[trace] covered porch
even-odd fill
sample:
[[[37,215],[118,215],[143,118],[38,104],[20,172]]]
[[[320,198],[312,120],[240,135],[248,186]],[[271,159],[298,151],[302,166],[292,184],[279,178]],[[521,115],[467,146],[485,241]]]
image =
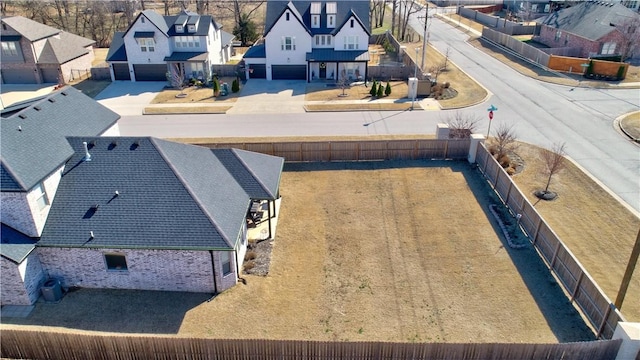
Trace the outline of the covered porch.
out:
[[[308,82],[319,81],[332,80],[336,82],[343,78],[353,81],[363,80],[367,78],[369,55],[368,50],[360,50],[338,51],[331,49],[314,49],[306,55],[306,60],[308,64]]]
[[[169,66],[170,76],[174,77],[176,71],[180,71],[184,78],[185,82],[191,79],[196,79],[205,82],[207,81],[210,73],[210,65],[208,62],[208,52],[175,52],[164,59]]]
[[[281,198],[273,200],[266,199],[262,200],[254,199],[248,212],[246,220],[247,222],[247,240],[253,240],[258,241],[274,239],[275,237]]]

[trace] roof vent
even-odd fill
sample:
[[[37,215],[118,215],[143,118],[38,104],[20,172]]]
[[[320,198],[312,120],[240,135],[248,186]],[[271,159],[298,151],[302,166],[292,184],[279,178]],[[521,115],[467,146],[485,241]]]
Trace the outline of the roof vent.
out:
[[[18,126],[18,131],[22,131],[22,127],[20,126]]]
[[[83,157],[83,161],[87,161],[85,162],[91,161],[91,154],[89,153],[88,146],[87,142],[83,142],[83,144],[85,151],[85,156]]]
[[[55,103],[56,100],[53,98],[49,98],[48,101],[52,103]]]
[[[118,190],[116,190],[114,194],[115,197],[119,196],[120,194]]]
[[[94,237],[94,232],[92,231],[90,231],[90,238],[93,239]]]
[[[66,96],[68,95],[66,91],[62,91],[61,94],[61,95]]]
[[[133,142],[130,147],[130,150],[135,150],[140,146],[140,142],[141,141],[137,140]]]
[[[110,144],[109,143],[108,150],[113,150],[117,145],[117,141],[113,140]]]
[[[34,108],[36,111],[40,111],[41,109],[41,107],[39,106],[34,106]]]
[[[19,114],[18,116],[20,117],[18,118],[25,119],[28,117],[24,114]]]

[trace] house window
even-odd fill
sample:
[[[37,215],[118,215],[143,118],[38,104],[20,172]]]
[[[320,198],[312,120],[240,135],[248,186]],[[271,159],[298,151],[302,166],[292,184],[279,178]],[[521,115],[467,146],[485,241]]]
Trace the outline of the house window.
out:
[[[221,259],[223,275],[227,275],[231,273],[232,272],[231,267],[231,259],[230,252],[228,251],[224,251],[222,252],[221,253]]]
[[[558,30],[557,30],[555,35],[555,39],[553,40],[558,41],[561,39],[562,31]]]
[[[188,25],[188,32],[192,33],[196,31],[195,25]]]
[[[143,17],[141,17],[141,23],[145,23],[145,18]]]
[[[40,211],[46,208],[50,203],[46,190],[43,183],[39,183],[33,190],[36,197],[36,202]]]
[[[127,263],[125,255],[121,254],[104,254],[105,263],[108,271],[127,271],[128,269]]]
[[[155,50],[155,44],[153,38],[140,38],[139,40],[139,44],[142,52],[154,52]]]
[[[312,15],[312,28],[318,28],[320,27],[319,20],[320,16],[318,15]]]
[[[316,47],[327,46],[331,46],[331,40],[332,36],[330,35],[316,35],[315,38],[315,43]]]
[[[290,15],[288,11],[285,15],[286,21],[289,21],[290,19]]]
[[[176,25],[176,32],[183,33],[184,31],[183,25]]]
[[[358,36],[345,36],[344,39],[344,50],[357,50],[358,48]]]
[[[191,66],[191,70],[192,74],[191,74],[193,78],[203,78],[204,76],[204,64],[202,63],[192,63]]]
[[[544,8],[544,12],[547,13],[550,11],[550,5],[548,4],[546,4]]]
[[[335,26],[335,15],[329,15],[327,16],[328,22],[327,20],[328,25],[326,25],[330,28],[334,28]]]
[[[200,47],[200,37],[194,36],[176,36],[175,39],[176,47],[179,48],[187,48]]]
[[[615,54],[616,44],[615,42],[607,42],[609,43],[605,43],[602,48],[601,54],[606,55],[610,55]]]
[[[282,39],[281,50],[286,51],[296,50],[295,43],[295,37],[282,37]]]
[[[539,5],[535,4],[531,4],[531,11],[533,12],[537,12],[537,6]]]
[[[354,19],[351,19],[350,22],[350,27],[353,28],[354,28],[354,21],[355,23]]]
[[[2,55],[5,56],[16,56],[18,55],[17,48],[17,43],[15,42],[3,42],[1,43],[2,51]]]

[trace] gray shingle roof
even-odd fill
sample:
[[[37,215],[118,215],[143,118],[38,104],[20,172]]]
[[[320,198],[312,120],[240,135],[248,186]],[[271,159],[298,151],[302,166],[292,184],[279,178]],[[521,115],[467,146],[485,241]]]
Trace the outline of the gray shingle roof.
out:
[[[48,39],[47,44],[43,50],[41,55],[38,60],[38,63],[45,64],[63,64],[67,62],[89,53],[89,49],[85,48],[91,45],[95,42],[93,41],[67,32],[60,33],[60,39],[54,38]]]
[[[8,17],[2,18],[2,22],[6,24],[31,42],[56,35],[61,32],[61,30],[45,25],[21,16],[14,16],[12,17]]]
[[[311,52],[306,54],[306,61],[322,61],[326,62],[331,61],[369,61],[369,54],[368,49],[362,50],[335,51],[332,49],[315,48]]]
[[[115,32],[110,46],[106,57],[106,61],[127,61],[127,57],[126,48],[124,42],[124,37],[123,39],[124,32]]]
[[[340,26],[353,14],[357,17],[368,33],[370,34],[369,1],[355,0],[336,0],[337,9],[336,16],[336,28],[327,28],[326,3],[335,1],[293,1],[291,2],[299,14],[307,30],[312,34],[329,34],[339,30]],[[282,14],[285,8],[289,5],[289,1],[275,0],[267,0],[267,6],[265,24],[265,36],[271,28]],[[320,21],[320,28],[311,28],[311,22],[311,2],[322,2]]]
[[[221,42],[223,47],[228,45],[232,43],[235,38],[235,35],[232,34],[225,31],[221,30]]]
[[[581,36],[590,40],[595,41],[616,30],[616,25],[620,25],[627,19],[640,16],[631,10],[618,3],[610,3],[586,1],[576,5],[553,13],[544,18],[541,23],[548,26]]]
[[[33,103],[28,107],[8,117],[3,117],[0,123],[2,171],[1,176],[1,191],[28,191],[66,162],[73,153],[65,137],[70,136],[98,136],[116,123],[120,116],[72,87],[66,87]]]
[[[67,164],[38,246],[167,249],[192,249],[197,250],[232,249],[236,244],[250,205],[251,195],[260,192],[261,187],[277,192],[277,186],[273,179],[279,179],[284,159],[260,154],[241,154],[225,149],[211,149],[152,138],[115,137],[111,138],[75,138],[68,139],[76,152]],[[96,143],[89,149],[91,161],[82,161],[84,156],[83,141]],[[248,174],[259,174],[252,182],[247,178]],[[234,161],[229,159],[234,153],[237,157]],[[255,167],[247,169],[248,163]]]
[[[0,235],[1,239],[0,244],[0,256],[4,257],[18,264],[19,264],[34,250],[37,240],[36,238],[32,238],[2,223],[0,230]]]

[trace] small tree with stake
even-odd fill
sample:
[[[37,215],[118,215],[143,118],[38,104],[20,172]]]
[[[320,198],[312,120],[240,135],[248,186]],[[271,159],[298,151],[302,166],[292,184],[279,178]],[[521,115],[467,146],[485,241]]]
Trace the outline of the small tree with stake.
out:
[[[389,96],[391,94],[392,90],[389,82],[387,82],[384,92],[385,96]]]
[[[536,191],[535,194],[538,198],[546,200],[553,200],[557,195],[556,193],[549,191],[550,184],[553,176],[563,169],[565,166],[565,143],[555,143],[551,150],[540,149],[540,156],[544,164],[544,173],[547,177],[545,189]]]
[[[372,83],[372,86],[370,91],[370,95],[373,97],[375,97],[377,94],[377,88],[375,79]]]

